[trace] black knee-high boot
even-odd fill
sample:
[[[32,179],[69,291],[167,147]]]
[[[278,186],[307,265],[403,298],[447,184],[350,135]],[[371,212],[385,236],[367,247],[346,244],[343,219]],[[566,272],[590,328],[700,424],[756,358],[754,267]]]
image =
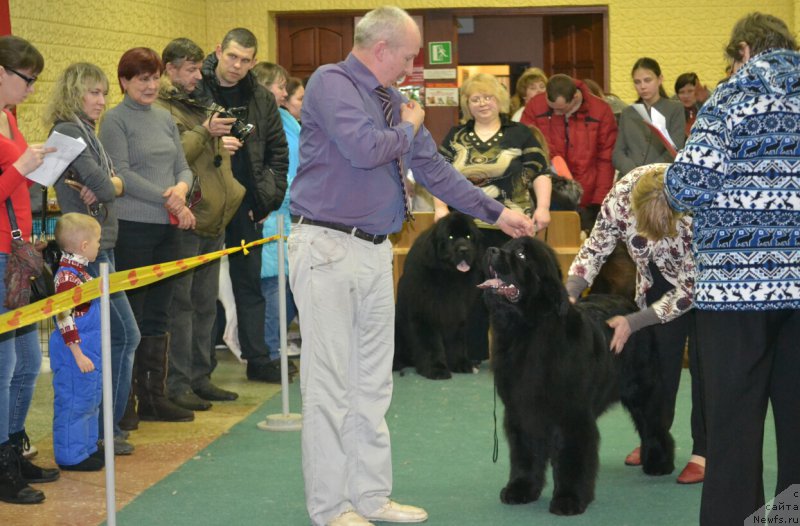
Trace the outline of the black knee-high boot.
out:
[[[168,364],[169,333],[155,336],[142,336],[141,341],[136,353],[137,359],[137,380],[138,414],[140,419],[147,421],[159,421],[182,422],[194,420],[194,413],[171,402],[165,395]]]

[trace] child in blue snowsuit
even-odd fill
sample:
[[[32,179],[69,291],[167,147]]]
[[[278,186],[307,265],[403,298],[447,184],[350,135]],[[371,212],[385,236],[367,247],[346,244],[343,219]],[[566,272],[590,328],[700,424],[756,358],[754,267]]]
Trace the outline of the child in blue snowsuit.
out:
[[[98,417],[102,394],[101,363],[101,324],[98,300],[93,300],[56,315],[57,329],[51,334],[49,346],[54,393],[53,445],[56,462],[62,470],[83,471],[98,471],[104,467],[104,459],[98,448]],[[60,218],[55,229],[56,240],[63,253],[55,279],[56,293],[74,288],[91,279],[87,269],[88,263],[94,261],[98,254],[101,229],[99,224],[92,216],[76,213],[67,213]]]

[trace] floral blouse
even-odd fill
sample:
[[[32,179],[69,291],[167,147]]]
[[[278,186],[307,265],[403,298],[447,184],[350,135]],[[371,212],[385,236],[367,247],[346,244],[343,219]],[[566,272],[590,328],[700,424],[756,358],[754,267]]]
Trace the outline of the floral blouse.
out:
[[[635,301],[641,310],[647,309],[646,293],[653,285],[653,279],[647,264],[652,261],[667,281],[675,287],[649,306],[663,324],[680,316],[692,308],[695,273],[695,265],[692,253],[692,219],[688,216],[682,216],[677,223],[677,235],[653,242],[639,233],[632,207],[631,191],[638,179],[654,165],[646,165],[634,169],[616,183],[604,200],[596,223],[590,235],[585,241],[569,269],[569,277],[578,276],[590,285],[608,256],[614,249],[618,241],[624,242],[637,270]]]

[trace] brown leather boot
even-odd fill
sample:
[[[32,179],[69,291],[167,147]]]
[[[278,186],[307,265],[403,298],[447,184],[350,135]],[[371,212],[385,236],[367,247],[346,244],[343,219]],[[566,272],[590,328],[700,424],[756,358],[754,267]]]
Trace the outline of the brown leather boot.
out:
[[[137,362],[134,358],[132,373],[131,385],[124,415],[119,422],[119,428],[125,431],[130,431],[138,429],[139,417],[136,411],[137,372]]]
[[[138,415],[141,420],[151,421],[185,422],[194,420],[194,413],[173,403],[165,396],[168,365],[169,333],[153,336],[142,336],[140,344],[137,350],[137,365]]]

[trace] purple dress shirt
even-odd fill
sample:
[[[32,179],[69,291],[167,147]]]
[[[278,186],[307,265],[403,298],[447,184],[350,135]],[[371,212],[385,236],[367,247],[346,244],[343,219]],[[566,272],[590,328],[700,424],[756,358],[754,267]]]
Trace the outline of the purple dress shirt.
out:
[[[413,171],[414,178],[434,195],[455,208],[494,225],[503,210],[502,204],[486,195],[465,178],[437,152],[437,144],[423,125],[414,136],[412,124],[400,121],[400,106],[406,101],[396,89],[390,88],[396,126],[387,125],[375,87],[380,85],[374,74],[351,53],[343,62],[322,66],[312,76],[307,85],[301,112],[300,159],[298,171],[291,187],[291,213],[315,220],[336,222],[357,227],[371,234],[388,234],[400,230],[404,216],[402,191],[396,160],[402,155],[404,165]]]

